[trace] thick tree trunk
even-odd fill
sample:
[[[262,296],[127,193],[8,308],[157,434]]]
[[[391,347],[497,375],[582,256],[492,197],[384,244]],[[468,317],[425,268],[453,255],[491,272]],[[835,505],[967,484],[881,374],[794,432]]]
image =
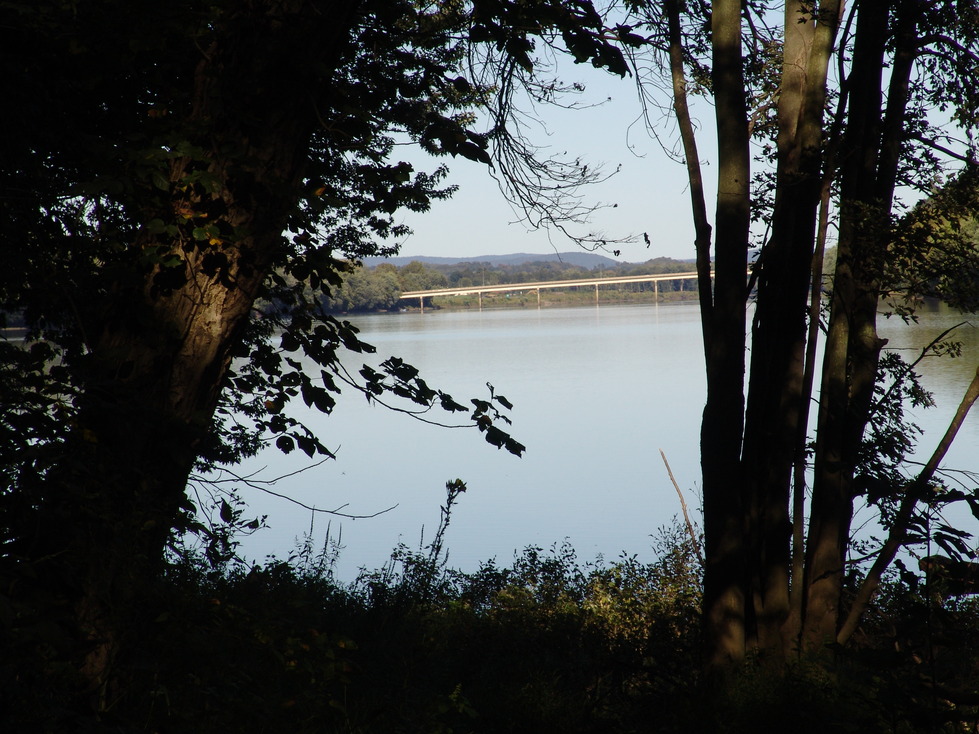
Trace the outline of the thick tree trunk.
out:
[[[816,240],[816,248],[812,262],[808,333],[806,347],[803,395],[807,397],[797,430],[793,474],[792,501],[792,565],[789,615],[782,630],[785,647],[800,653],[802,648],[801,636],[806,596],[805,577],[806,537],[806,494],[809,482],[807,461],[810,411],[816,374],[818,368],[817,355],[822,313],[824,256],[829,226],[832,188],[835,181],[849,97],[849,84],[845,79],[841,85],[831,128],[826,138]],[[854,17],[851,11],[847,24],[848,28]],[[843,8],[841,3],[838,8],[841,15]]]
[[[837,3],[824,3],[817,23],[810,3],[788,2],[785,6],[785,37],[778,109],[778,151],[777,184],[771,236],[758,264],[757,301],[752,330],[751,362],[745,425],[745,444],[742,456],[747,500],[746,515],[749,549],[753,644],[778,659],[782,658],[783,626],[789,614],[790,522],[789,503],[792,465],[797,453],[796,441],[806,402],[803,386],[807,304],[811,282],[810,274],[821,179],[823,124],[827,69],[832,50],[839,10]]]
[[[880,85],[889,8],[883,3],[872,3],[861,8],[857,26],[857,37],[851,81],[851,110],[841,158],[841,198],[844,203],[831,308],[823,366],[813,496],[808,536],[806,581],[807,593],[803,645],[812,650],[835,639],[852,507],[852,479],[857,447],[864,425],[854,426],[851,400],[866,391],[866,367],[861,363],[859,376],[850,373],[852,350],[859,345],[864,358],[879,351],[875,332],[876,284],[864,282],[866,274],[860,257],[866,257],[870,242],[858,240],[857,222],[862,204],[871,205],[877,151],[879,147]]]
[[[100,329],[87,358],[78,423],[64,456],[47,478],[34,557],[42,556],[44,580],[63,590],[79,633],[89,642],[80,668],[93,693],[103,696],[131,614],[134,590],[159,570],[168,540],[185,509],[185,485],[214,413],[232,355],[282,239],[288,216],[297,203],[316,118],[315,99],[327,90],[293,90],[281,65],[317,24],[322,63],[337,66],[347,47],[356,3],[343,4],[327,25],[318,14],[307,18],[305,3],[273,4],[247,3],[215,30],[213,46],[205,49],[194,82],[193,103],[179,127],[204,155],[173,160],[168,174],[171,195],[165,210],[148,213],[177,229],[165,238],[144,229],[107,289]],[[188,174],[205,170],[215,185],[206,190],[188,184]],[[191,231],[202,222],[215,225],[222,234],[202,239]],[[172,264],[145,267],[146,253]]]

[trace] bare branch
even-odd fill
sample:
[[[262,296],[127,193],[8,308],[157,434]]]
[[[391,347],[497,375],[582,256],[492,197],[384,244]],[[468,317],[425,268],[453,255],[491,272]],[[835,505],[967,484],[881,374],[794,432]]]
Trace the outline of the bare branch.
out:
[[[663,450],[659,449],[660,453],[667,470],[670,479],[678,495],[687,530],[691,540],[692,545],[694,549],[701,567],[704,567],[705,562],[697,535],[692,522],[689,516],[687,506],[681,490],[675,479],[671,468]]]
[[[287,501],[313,513],[327,514],[349,519],[367,519],[376,517],[391,511],[396,508],[397,504],[377,512],[366,514],[355,514],[342,512],[350,503],[345,503],[333,509],[318,508],[302,502],[288,495],[274,491],[269,487],[285,479],[292,477],[322,465],[329,459],[324,459],[295,471],[266,480],[254,479],[264,468],[247,475],[239,475],[227,468],[222,468],[222,472],[230,476],[227,478],[216,478],[192,477],[191,481],[203,484],[217,485],[228,483],[239,483],[247,487]]]
[[[930,148],[939,152],[955,160],[968,164],[974,164],[975,160],[972,155],[959,153],[938,143],[933,139],[927,138],[919,134],[910,134],[908,138],[919,142]]]

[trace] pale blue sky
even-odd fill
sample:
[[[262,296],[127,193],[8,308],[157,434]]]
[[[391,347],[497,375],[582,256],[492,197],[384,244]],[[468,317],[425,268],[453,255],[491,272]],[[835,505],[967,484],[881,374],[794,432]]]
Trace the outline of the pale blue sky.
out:
[[[620,79],[583,65],[563,70],[563,81],[581,81],[587,85],[583,99],[592,102],[611,99],[598,107],[569,111],[551,108],[545,110],[549,130],[530,130],[532,141],[557,153],[567,152],[570,160],[580,157],[591,166],[601,165],[609,172],[621,165],[621,171],[606,182],[584,190],[587,200],[619,205],[595,213],[589,231],[599,231],[611,239],[637,235],[637,243],[610,245],[605,255],[613,257],[611,250],[620,249],[619,262],[642,262],[654,257],[693,258],[693,232],[684,166],[669,159],[657,142],[649,137],[638,118],[640,107],[633,79]],[[577,246],[558,232],[531,231],[510,206],[483,165],[462,159],[447,159],[450,170],[448,182],[459,186],[459,191],[448,201],[436,203],[428,214],[403,217],[415,233],[405,240],[400,253],[405,256],[476,256],[526,252],[538,254],[570,251]],[[699,142],[706,178],[711,179],[712,137],[706,129]],[[418,168],[433,169],[432,159],[402,151]],[[704,105],[698,112],[702,123],[712,124],[712,110]],[[672,141],[674,135],[668,119],[661,126],[665,138]],[[641,233],[648,232],[652,244],[647,249]]]

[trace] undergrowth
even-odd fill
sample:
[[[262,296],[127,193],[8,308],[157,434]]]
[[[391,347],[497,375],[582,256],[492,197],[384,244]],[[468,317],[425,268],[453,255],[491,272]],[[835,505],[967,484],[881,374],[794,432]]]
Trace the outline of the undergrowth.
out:
[[[126,658],[121,660],[100,721],[85,719],[58,691],[70,673],[46,669],[42,648],[5,666],[1,724],[9,732],[333,732],[349,734],[493,734],[509,732],[615,733],[650,732],[954,732],[975,730],[975,687],[977,613],[969,603],[930,612],[929,602],[896,581],[886,588],[860,644],[838,656],[832,669],[801,663],[786,671],[753,661],[732,680],[710,680],[701,674],[699,618],[702,570],[686,528],[674,523],[651,537],[655,560],[647,563],[625,554],[613,561],[582,562],[569,544],[525,548],[506,567],[489,561],[470,573],[448,567],[441,548],[454,500],[451,487],[440,530],[429,547],[397,547],[383,569],[363,570],[353,583],[341,583],[333,574],[337,550],[328,543],[319,551],[308,541],[287,561],[270,560],[264,564],[216,563],[189,547],[174,557],[164,577],[146,583],[135,623],[126,630]],[[928,614],[946,638],[926,638],[927,624],[900,624]],[[958,699],[947,692],[954,678]]]

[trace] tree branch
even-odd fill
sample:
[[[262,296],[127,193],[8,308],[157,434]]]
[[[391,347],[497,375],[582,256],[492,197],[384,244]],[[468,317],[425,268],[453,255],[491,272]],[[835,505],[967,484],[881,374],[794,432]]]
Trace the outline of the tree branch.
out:
[[[860,586],[845,622],[837,635],[837,643],[844,646],[856,630],[869,603],[880,584],[883,574],[907,539],[908,526],[915,507],[955,438],[970,409],[979,397],[979,367],[965,394],[945,434],[921,472],[907,487],[889,534],[877,558]]]
[[[908,135],[909,139],[917,141],[928,147],[963,163],[970,164],[975,162],[973,157],[969,155],[956,152],[940,144],[933,140],[926,138],[922,135],[913,133]]]
[[[701,549],[699,540],[696,533],[692,522],[689,516],[687,506],[681,490],[673,475],[672,471],[664,452],[661,448],[660,453],[665,465],[670,479],[678,495],[687,530],[691,540],[692,545],[694,549],[701,567],[703,567],[705,562]]]

